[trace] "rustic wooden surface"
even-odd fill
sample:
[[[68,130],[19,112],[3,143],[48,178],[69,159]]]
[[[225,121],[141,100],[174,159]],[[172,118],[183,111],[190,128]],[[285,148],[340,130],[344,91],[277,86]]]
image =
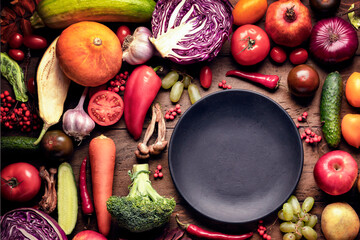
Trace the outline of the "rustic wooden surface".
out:
[[[313,98],[305,100],[292,97],[288,91],[286,81],[288,73],[293,66],[288,60],[282,65],[275,65],[268,57],[259,65],[245,68],[238,65],[232,58],[230,54],[229,42],[227,42],[216,59],[209,63],[213,73],[212,87],[208,90],[201,89],[198,81],[200,64],[195,64],[191,66],[179,66],[155,57],[149,64],[153,65],[160,63],[165,65],[168,69],[175,68],[183,70],[196,78],[195,83],[199,86],[202,97],[217,91],[225,91],[217,87],[218,82],[224,79],[236,89],[248,89],[266,95],[280,104],[290,115],[295,121],[300,114],[305,111],[309,112],[308,122],[309,126],[315,129],[320,133],[319,107],[321,88],[326,75],[330,72],[336,70],[340,72],[345,83],[350,74],[356,71],[360,71],[360,46],[354,59],[332,69],[321,67],[310,58],[306,63],[316,68],[320,76],[321,82],[320,87]],[[137,142],[131,138],[125,127],[124,120],[122,119],[116,124],[109,127],[103,127],[97,126],[90,136],[83,141],[80,146],[76,146],[74,155],[70,161],[77,181],[79,176],[80,164],[84,157],[88,155],[88,144],[93,137],[103,134],[114,139],[117,149],[113,194],[123,196],[128,194],[128,186],[130,182],[127,172],[137,161],[133,152],[136,148]],[[320,156],[330,150],[323,141],[317,146],[311,146],[304,143],[304,164],[302,176],[294,193],[301,202],[308,196],[313,196],[316,201],[312,213],[317,215],[320,219],[323,208],[330,203],[340,201],[345,201],[352,205],[360,217],[360,195],[355,188],[345,195],[334,197],[327,195],[317,187],[312,174],[314,165]],[[154,188],[162,195],[175,198],[177,205],[169,223],[166,227],[173,228],[177,226],[174,217],[178,213],[183,221],[196,224],[206,229],[229,232],[241,232],[245,230],[240,226],[235,228],[212,223],[195,213],[183,200],[174,187],[168,168],[167,148],[160,157],[149,159],[150,169],[154,170],[159,163],[163,166],[164,179],[156,180],[151,177]],[[250,71],[256,71],[266,74],[276,74],[280,76],[282,84],[279,89],[273,92],[239,79],[225,76],[226,71],[232,69],[244,69]],[[109,239],[154,239],[161,231],[148,234],[133,234],[118,228],[114,222]],[[70,239],[77,233],[85,229],[97,230],[96,220],[95,216],[91,217],[89,226],[79,207],[78,221],[74,232],[70,235]],[[266,227],[270,227],[268,231],[274,239],[282,239],[282,235],[279,229],[279,222],[276,218],[276,212],[265,219]],[[81,94],[82,88],[72,83],[70,89],[71,93],[65,103],[65,108],[74,108]],[[41,156],[32,156],[25,159],[2,158],[2,167],[14,161],[28,161],[36,165],[40,165],[47,161]],[[169,91],[161,90],[155,100],[161,103],[164,110],[174,106],[169,99]],[[29,65],[27,79],[35,76],[36,69],[42,52],[33,52],[33,57]],[[339,149],[349,152],[360,165],[360,150],[350,146],[342,139]],[[343,116],[347,113],[360,113],[360,109],[356,109],[350,106],[344,98],[342,102],[342,108],[341,115]],[[186,89],[179,102],[184,112],[191,106]],[[167,122],[167,128],[166,139],[170,139],[173,129],[181,116],[172,121]],[[341,13],[347,10],[353,1],[345,0],[341,4],[338,15],[346,19]],[[9,209],[25,205],[3,202],[1,208],[3,214]],[[43,30],[39,33],[51,40],[60,32]],[[319,222],[315,228],[320,239],[324,239]],[[8,83],[2,78],[2,92],[7,89],[11,89]],[[2,129],[2,135],[21,135],[16,132],[12,132]],[[262,239],[257,233],[251,239]],[[257,25],[264,27],[264,18]],[[128,65],[124,64],[121,71],[127,70]],[[52,128],[58,130],[62,126],[58,124]],[[37,136],[39,132],[32,132],[30,136]],[[144,128],[145,130],[149,118],[146,119]],[[88,165],[88,178],[90,179],[90,170]],[[234,6],[238,0],[231,0]],[[89,180],[88,186],[91,191],[91,184]],[[132,31],[137,25],[131,25]],[[309,1],[303,1],[307,6]],[[269,169],[269,171],[276,171],[276,169]],[[116,25],[110,25],[116,29]],[[26,205],[31,206],[32,202]],[[56,214],[52,215],[56,219]],[[360,40],[360,32],[358,34]],[[154,141],[153,137],[150,141]]]

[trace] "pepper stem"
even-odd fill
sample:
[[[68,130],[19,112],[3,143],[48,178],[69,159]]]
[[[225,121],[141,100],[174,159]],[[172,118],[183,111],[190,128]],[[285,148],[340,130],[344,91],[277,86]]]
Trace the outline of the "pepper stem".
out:
[[[176,221],[181,228],[186,230],[190,224],[185,224],[181,222],[180,222],[178,214],[177,213],[175,217]]]
[[[162,70],[163,67],[162,66],[158,66],[154,68],[153,67],[154,72],[157,72],[158,70]]]

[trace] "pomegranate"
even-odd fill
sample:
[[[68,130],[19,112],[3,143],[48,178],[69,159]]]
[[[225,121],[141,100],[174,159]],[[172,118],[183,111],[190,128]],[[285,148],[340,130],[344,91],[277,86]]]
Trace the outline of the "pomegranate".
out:
[[[273,3],[268,7],[266,15],[265,25],[265,29],[268,34],[273,40],[277,44],[289,47],[295,47],[299,45],[305,41],[309,37],[311,32],[312,26],[309,9],[298,0],[280,0]]]

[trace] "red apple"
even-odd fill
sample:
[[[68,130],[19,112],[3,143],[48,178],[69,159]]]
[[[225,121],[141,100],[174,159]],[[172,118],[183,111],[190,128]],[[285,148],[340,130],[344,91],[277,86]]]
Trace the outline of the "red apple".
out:
[[[314,177],[317,184],[320,189],[327,193],[331,195],[339,195],[343,194],[347,192],[351,189],[355,182],[357,177],[358,171],[358,167],[357,163],[352,156],[348,153],[344,151],[339,150],[335,150],[327,153],[320,157],[315,165],[314,170]]]
[[[107,240],[107,238],[103,235],[97,232],[90,230],[85,230],[76,234],[72,240]]]

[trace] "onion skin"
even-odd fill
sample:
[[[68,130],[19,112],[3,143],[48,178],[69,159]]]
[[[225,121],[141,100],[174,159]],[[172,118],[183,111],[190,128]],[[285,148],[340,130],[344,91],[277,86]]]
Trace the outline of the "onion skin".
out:
[[[358,46],[358,38],[356,32],[351,25],[351,24],[341,18],[337,17],[330,18],[324,19],[315,24],[311,33],[310,40],[310,47],[309,49],[312,55],[319,61],[323,63],[328,63],[333,64],[341,62],[349,59],[354,56],[357,50]]]
[[[266,15],[265,25],[265,29],[268,34],[275,43],[285,46],[290,47],[294,47],[298,46],[306,40],[307,40],[311,33],[312,24],[311,21],[310,12],[308,8],[298,0],[280,0],[271,4],[268,8]]]

